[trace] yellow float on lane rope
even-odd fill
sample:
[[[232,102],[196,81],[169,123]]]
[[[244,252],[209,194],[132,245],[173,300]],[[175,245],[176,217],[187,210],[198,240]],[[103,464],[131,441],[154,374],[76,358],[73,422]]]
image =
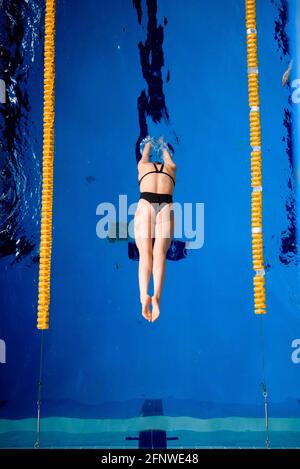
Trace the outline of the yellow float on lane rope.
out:
[[[254,310],[255,314],[265,314],[266,312],[264,265],[262,225],[262,168],[261,145],[261,136],[259,90],[257,46],[256,11],[256,0],[245,0],[246,8],[247,55],[248,75],[248,98],[250,109],[249,119],[250,123],[250,144],[252,148],[251,155],[251,185],[252,189],[251,208],[252,244],[252,257],[253,267],[255,274],[253,281],[254,293]]]

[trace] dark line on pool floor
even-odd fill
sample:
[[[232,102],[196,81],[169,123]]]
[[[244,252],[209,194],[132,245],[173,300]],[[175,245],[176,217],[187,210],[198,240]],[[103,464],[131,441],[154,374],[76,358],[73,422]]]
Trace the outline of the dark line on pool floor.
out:
[[[142,75],[146,83],[146,89],[143,89],[137,99],[137,105],[140,134],[136,143],[136,161],[138,162],[141,158],[139,145],[142,139],[148,135],[147,117],[149,116],[154,123],[159,123],[163,119],[169,124],[170,120],[169,113],[166,105],[162,69],[164,65],[164,54],[163,50],[164,34],[164,27],[166,27],[168,22],[166,17],[164,17],[164,25],[158,25],[157,18],[157,0],[146,0],[147,10],[147,33],[145,41],[140,41],[138,45]],[[137,12],[139,25],[143,14],[140,0],[134,0],[133,5]],[[170,70],[167,71],[166,81],[170,82]],[[169,144],[170,148],[174,153],[174,148]]]
[[[137,99],[137,104],[140,133],[135,146],[136,158],[137,163],[141,159],[140,148],[140,143],[142,139],[148,135],[147,117],[149,116],[154,123],[159,123],[163,118],[169,124],[170,120],[169,113],[166,105],[162,69],[164,62],[163,44],[164,40],[164,28],[169,23],[165,16],[163,21],[164,25],[158,25],[157,16],[157,0],[147,0],[147,33],[145,41],[138,44],[142,74],[147,86],[146,90],[143,89]],[[177,260],[184,259],[188,253],[185,242],[173,239],[166,256],[170,260]],[[139,260],[139,255],[135,243],[129,241],[128,246],[128,255],[131,260]],[[133,0],[133,5],[137,12],[138,20],[139,24],[141,24],[143,14],[141,0]],[[170,70],[167,70],[166,82],[170,82]],[[168,144],[174,155],[174,149],[170,143]],[[178,137],[175,135],[176,142],[178,143]]]

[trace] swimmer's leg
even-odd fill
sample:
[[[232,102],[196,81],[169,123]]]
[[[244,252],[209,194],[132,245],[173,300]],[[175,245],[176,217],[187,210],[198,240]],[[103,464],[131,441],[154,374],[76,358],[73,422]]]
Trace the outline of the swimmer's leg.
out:
[[[153,263],[153,242],[155,218],[155,210],[149,202],[143,199],[140,199],[136,211],[134,221],[134,228],[135,240],[139,253],[139,267],[138,271],[140,295],[140,301],[142,305],[142,315],[149,321],[151,321],[151,313],[150,308],[151,302],[151,298],[148,293],[148,289]]]
[[[160,314],[160,303],[164,279],[165,275],[166,257],[167,252],[172,240],[174,232],[174,213],[172,204],[167,204],[159,211],[156,217],[155,232],[155,240],[153,250],[153,268],[154,290],[154,294],[152,298],[152,322],[156,320]]]

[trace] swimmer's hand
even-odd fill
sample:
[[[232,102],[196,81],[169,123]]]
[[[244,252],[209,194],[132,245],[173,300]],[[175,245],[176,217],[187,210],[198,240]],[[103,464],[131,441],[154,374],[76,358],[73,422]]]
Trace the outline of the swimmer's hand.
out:
[[[165,149],[169,149],[168,148],[167,144],[164,138],[164,136],[160,136],[158,140],[158,143],[161,150]]]
[[[163,154],[165,156],[163,157],[167,159],[167,162],[171,162],[173,155],[172,157],[172,152],[171,152],[169,147],[167,143],[164,138],[164,136],[161,136],[158,140],[159,148]]]
[[[145,137],[140,143],[140,147],[143,148],[146,144],[150,143],[151,146],[153,144],[152,139],[153,138],[149,135]]]
[[[140,145],[140,147],[142,155],[140,162],[145,163],[145,162],[149,162],[149,160],[152,144],[152,140],[150,136],[148,136],[144,139],[143,139]]]

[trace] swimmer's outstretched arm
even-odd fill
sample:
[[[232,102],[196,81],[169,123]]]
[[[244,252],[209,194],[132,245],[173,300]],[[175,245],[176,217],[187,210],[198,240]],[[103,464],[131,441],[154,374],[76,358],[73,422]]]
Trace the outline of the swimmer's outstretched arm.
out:
[[[142,156],[139,162],[144,163],[150,162],[149,161],[149,159],[151,147],[151,142],[147,142],[143,150]]]
[[[176,170],[176,165],[173,160],[172,158],[172,154],[166,149],[162,149],[164,162],[172,167]]]
[[[174,161],[172,160],[172,156],[171,154],[167,149],[163,149],[162,151],[165,158],[169,159],[167,160]]]

